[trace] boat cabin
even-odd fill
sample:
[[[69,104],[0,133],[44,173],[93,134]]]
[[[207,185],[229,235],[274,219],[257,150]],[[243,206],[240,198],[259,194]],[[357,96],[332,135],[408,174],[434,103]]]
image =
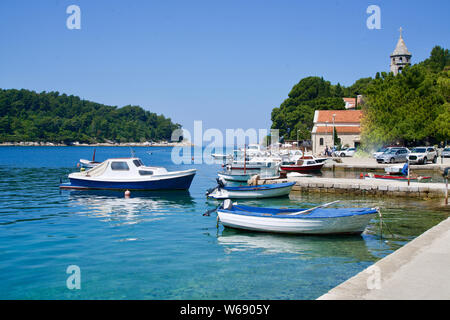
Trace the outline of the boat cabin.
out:
[[[101,176],[105,176],[113,178],[128,177],[146,177],[154,175],[166,174],[167,170],[162,167],[148,167],[144,165],[140,158],[115,158],[113,159],[109,159],[105,161],[99,165],[89,170],[84,172],[79,172],[85,176],[90,177]]]

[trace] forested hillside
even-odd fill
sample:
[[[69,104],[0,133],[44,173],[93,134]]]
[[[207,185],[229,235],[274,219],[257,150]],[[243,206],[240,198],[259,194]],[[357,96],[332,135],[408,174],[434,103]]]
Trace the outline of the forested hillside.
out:
[[[157,140],[169,140],[173,130],[180,128],[180,124],[175,124],[168,118],[145,110],[138,106],[127,106],[120,108],[105,105],[81,99],[72,95],[60,94],[56,92],[48,92],[37,93],[33,91],[12,89],[6,90],[0,89],[0,142],[39,141],[72,143],[76,141],[88,143],[104,142],[108,140],[118,142],[139,142]]]

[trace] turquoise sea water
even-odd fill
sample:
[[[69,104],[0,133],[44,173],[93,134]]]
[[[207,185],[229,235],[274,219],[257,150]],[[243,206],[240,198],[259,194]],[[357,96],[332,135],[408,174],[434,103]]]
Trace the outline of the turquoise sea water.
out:
[[[159,192],[133,193],[129,199],[124,198],[121,192],[105,192],[59,191],[59,179],[76,170],[76,163],[81,158],[91,159],[93,151],[92,147],[1,147],[0,153],[0,299],[314,299],[388,254],[447,217],[448,213],[434,201],[389,199],[335,195],[295,195],[285,198],[241,202],[249,205],[281,207],[308,207],[342,198],[341,206],[371,207],[379,205],[389,229],[383,228],[384,238],[380,239],[379,219],[374,219],[362,236],[294,236],[252,233],[216,227],[216,215],[202,216],[205,211],[218,204],[205,198],[205,190],[213,186],[219,165],[174,165],[171,160],[171,148],[134,148],[136,155],[149,165],[166,166],[170,171],[196,167],[198,171],[189,192]],[[96,160],[102,160],[113,157],[126,157],[130,155],[129,147],[96,147]],[[69,290],[65,284],[69,275],[65,272],[69,265],[78,265],[81,271],[81,290]]]

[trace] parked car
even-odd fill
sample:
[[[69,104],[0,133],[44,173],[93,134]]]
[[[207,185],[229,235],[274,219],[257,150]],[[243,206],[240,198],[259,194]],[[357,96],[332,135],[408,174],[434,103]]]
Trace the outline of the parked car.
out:
[[[450,147],[445,147],[442,151],[441,153],[441,157],[446,158],[450,158]]]
[[[421,164],[425,164],[429,161],[431,161],[434,163],[438,162],[437,161],[437,151],[432,147],[415,147],[411,152],[408,157],[410,163],[412,164],[416,163]]]
[[[392,147],[376,158],[377,162],[380,163],[388,163],[405,162],[407,161],[409,153],[410,153],[409,149],[404,147]]]
[[[383,147],[377,150],[377,151],[373,153],[373,157],[376,159],[377,157],[381,155],[389,149],[391,148],[388,147]]]
[[[345,148],[347,149],[340,150],[335,152],[336,156],[344,157],[349,156],[347,157],[352,157],[356,151],[356,148]]]

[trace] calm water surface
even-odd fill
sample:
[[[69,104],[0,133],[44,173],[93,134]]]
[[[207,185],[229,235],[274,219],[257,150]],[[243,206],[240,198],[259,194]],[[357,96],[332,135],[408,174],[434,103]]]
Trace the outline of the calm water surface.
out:
[[[121,192],[103,192],[59,191],[58,186],[60,178],[75,170],[78,159],[92,157],[93,147],[1,147],[0,153],[0,299],[314,299],[398,248],[447,217],[449,213],[433,201],[344,197],[341,206],[371,207],[380,206],[389,229],[383,228],[383,239],[380,239],[379,219],[373,219],[362,236],[292,236],[250,233],[216,227],[216,215],[202,216],[205,211],[217,205],[215,201],[205,200],[205,190],[213,186],[216,173],[221,167],[216,165],[175,165],[170,161],[171,148],[135,148],[136,155],[147,164],[164,166],[171,170],[197,168],[198,172],[188,192],[160,192],[134,193],[126,200]],[[250,205],[261,206],[308,207],[335,200],[336,196],[313,195],[244,202]],[[96,147],[96,159],[102,160],[112,157],[126,157],[130,155],[129,147]],[[78,265],[81,270],[81,290],[69,290],[66,286],[68,265]]]

